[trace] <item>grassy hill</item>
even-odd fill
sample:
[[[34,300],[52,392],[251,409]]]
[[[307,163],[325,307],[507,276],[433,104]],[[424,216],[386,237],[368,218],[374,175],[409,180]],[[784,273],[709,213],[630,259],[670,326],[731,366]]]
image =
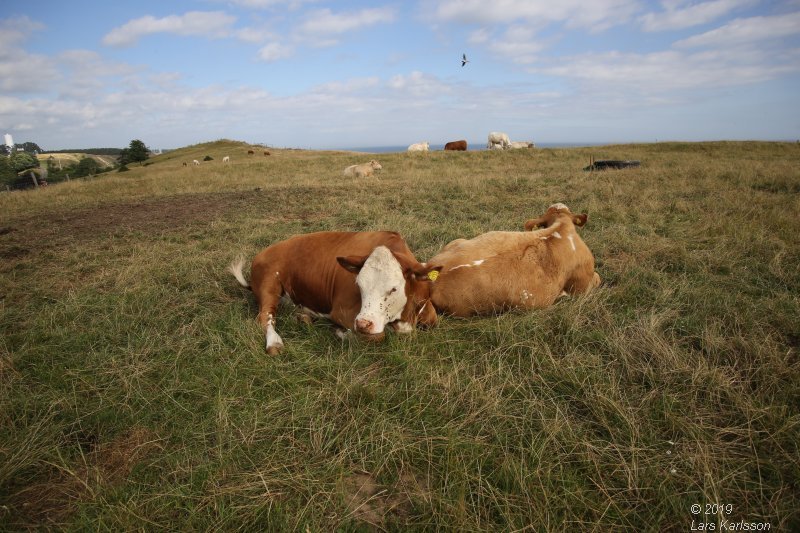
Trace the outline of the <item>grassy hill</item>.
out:
[[[800,232],[800,146],[793,143],[669,143],[505,152],[363,154],[270,149],[272,156],[248,156],[246,143],[219,141],[168,152],[129,172],[0,196],[0,529],[59,526],[67,529],[270,530],[689,530],[701,523],[770,524],[772,532],[800,529],[800,359]],[[436,329],[405,337],[389,334],[382,345],[338,340],[324,322],[305,325],[282,307],[276,325],[287,347],[279,357],[266,356],[253,298],[224,269],[238,255],[252,256],[274,241],[308,231],[397,229],[422,261],[451,240],[493,230],[514,230],[558,200],[590,218],[580,234],[595,255],[604,286],[587,297],[561,299],[549,309],[466,320],[444,318]],[[590,159],[641,159],[641,168],[591,173],[581,171]],[[374,179],[343,178],[343,168],[376,157],[385,169]]]
[[[76,164],[85,157],[91,157],[97,161],[101,168],[106,167],[113,167],[117,161],[117,156],[88,154],[75,152],[65,153],[47,153],[38,154],[37,157],[41,165],[46,166],[51,157],[56,165],[60,164],[64,166]]]

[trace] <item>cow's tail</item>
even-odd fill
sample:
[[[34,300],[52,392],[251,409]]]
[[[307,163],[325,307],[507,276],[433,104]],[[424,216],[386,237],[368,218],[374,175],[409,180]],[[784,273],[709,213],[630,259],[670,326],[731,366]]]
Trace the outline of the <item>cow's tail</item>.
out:
[[[239,258],[235,260],[229,265],[227,270],[233,275],[241,286],[248,289],[252,290],[250,284],[245,280],[243,272],[245,261],[244,257],[240,256]]]

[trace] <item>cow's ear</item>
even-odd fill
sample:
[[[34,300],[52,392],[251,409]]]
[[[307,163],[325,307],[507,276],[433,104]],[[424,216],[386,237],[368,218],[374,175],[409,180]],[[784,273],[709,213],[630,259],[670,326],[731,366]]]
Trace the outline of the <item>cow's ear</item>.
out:
[[[440,273],[444,266],[428,266],[424,264],[420,264],[415,268],[413,270],[413,276],[415,280],[420,281],[435,281],[438,277]]]
[[[336,258],[338,263],[347,270],[356,274],[358,274],[369,256],[349,256],[343,257],[341,256]]]
[[[585,213],[584,213],[577,215],[573,215],[572,220],[574,225],[580,227],[584,226],[589,216]]]
[[[525,231],[531,231],[546,225],[544,217],[540,217],[535,219],[531,219],[525,222],[524,227]]]

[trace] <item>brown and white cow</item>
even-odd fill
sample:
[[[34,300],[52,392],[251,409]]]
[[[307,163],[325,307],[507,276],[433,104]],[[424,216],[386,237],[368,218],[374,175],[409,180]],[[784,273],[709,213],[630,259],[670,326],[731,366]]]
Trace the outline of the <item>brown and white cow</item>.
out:
[[[600,284],[600,276],[595,272],[593,255],[577,232],[576,228],[585,225],[587,214],[574,215],[565,204],[558,203],[550,206],[542,217],[526,221],[524,232],[492,231],[469,240],[461,239],[450,242],[429,263],[443,266],[432,288],[432,300],[437,310],[449,314],[462,317],[479,314],[489,314],[515,308],[529,309],[550,306],[560,295],[587,293]]]
[[[466,140],[461,140],[457,141],[447,142],[444,147],[444,151],[466,151],[468,146]]]
[[[252,289],[259,303],[258,320],[265,332],[267,353],[277,355],[284,345],[275,328],[275,317],[279,301],[284,294],[308,316],[327,318],[346,330],[352,330],[370,340],[382,341],[387,324],[399,333],[412,332],[415,325],[434,326],[437,321],[436,311],[430,302],[430,273],[441,269],[419,263],[398,232],[322,232],[298,235],[271,245],[253,258],[250,285],[245,280],[242,272],[244,259],[230,264],[229,270],[242,286]]]

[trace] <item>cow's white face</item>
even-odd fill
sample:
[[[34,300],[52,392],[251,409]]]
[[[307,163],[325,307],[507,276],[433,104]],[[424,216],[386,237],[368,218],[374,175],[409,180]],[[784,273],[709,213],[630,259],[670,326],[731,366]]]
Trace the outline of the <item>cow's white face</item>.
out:
[[[361,308],[356,318],[354,326],[357,332],[369,335],[375,335],[383,333],[385,326],[389,323],[399,319],[407,301],[405,286],[406,282],[402,269],[398,261],[388,248],[384,246],[377,246],[367,259],[357,276],[356,281],[361,293]]]

